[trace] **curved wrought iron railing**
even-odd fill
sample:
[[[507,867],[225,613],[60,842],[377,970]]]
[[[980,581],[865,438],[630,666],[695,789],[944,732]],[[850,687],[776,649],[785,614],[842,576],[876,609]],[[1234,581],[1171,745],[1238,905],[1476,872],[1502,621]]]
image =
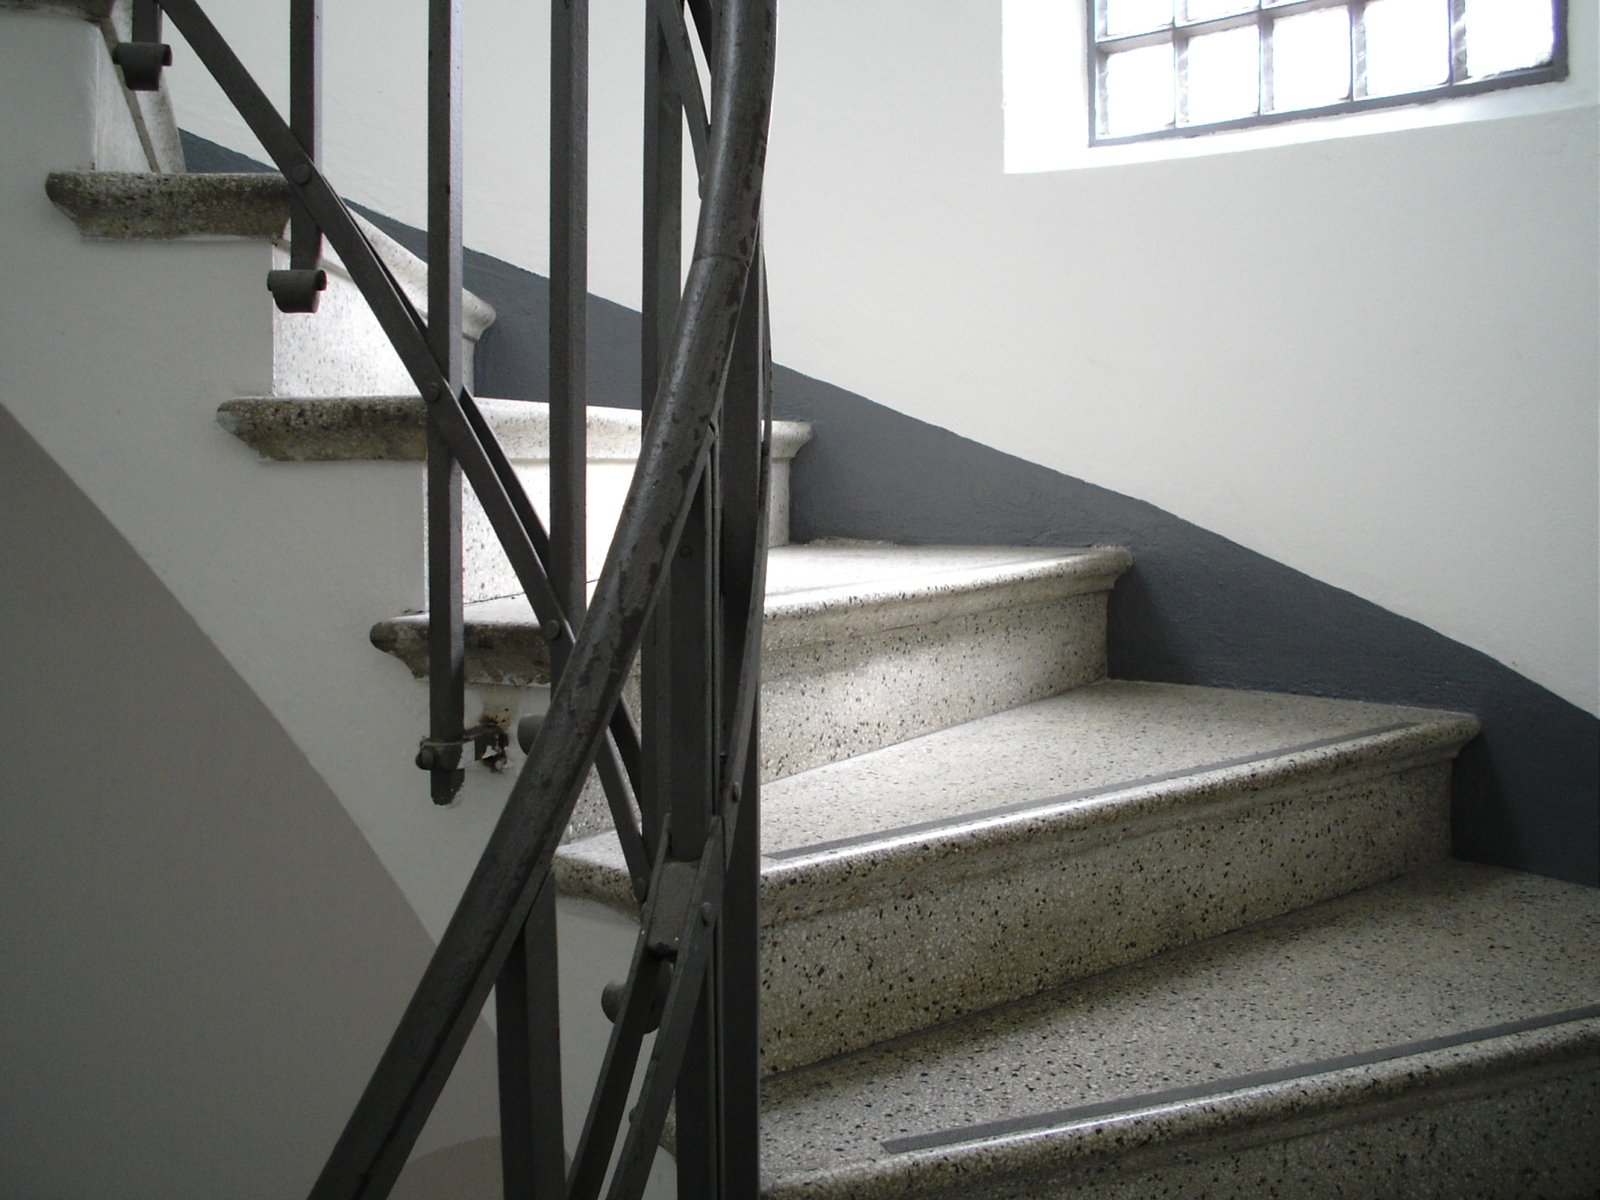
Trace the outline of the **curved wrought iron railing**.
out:
[[[463,754],[499,731],[464,727],[460,509],[462,476],[474,488],[552,648],[552,700],[481,859],[412,999],[312,1193],[315,1200],[388,1195],[491,990],[496,992],[505,1195],[626,1198],[640,1195],[674,1098],[680,1196],[752,1197],[757,1193],[757,700],[770,466],[770,360],[759,212],[775,48],[776,0],[647,0],[642,404],[648,417],[633,483],[586,615],[584,554],[587,0],[552,0],[551,321],[552,520],[547,532],[461,377],[461,0],[429,0],[429,287],[426,319],[411,304],[318,166],[321,0],[290,0],[291,112],[285,121],[195,0],[134,0],[133,38],[112,51],[130,88],[153,88],[171,58],[160,31],[170,18],[291,185],[291,264],[268,279],[280,310],[313,313],[326,280],[320,266],[323,238],[334,247],[414,381],[428,411],[430,729],[417,754],[438,803],[450,802],[461,784]],[[606,991],[612,1036],[570,1169],[563,1146],[551,860],[592,766],[600,775],[641,907],[641,931],[626,980]],[[684,128],[701,178],[701,209],[686,278],[679,243]],[[624,682],[639,659],[643,700],[638,724],[622,702]],[[657,1032],[624,1136],[623,1115],[649,1031]],[[710,66],[710,96],[704,94],[692,38]]]

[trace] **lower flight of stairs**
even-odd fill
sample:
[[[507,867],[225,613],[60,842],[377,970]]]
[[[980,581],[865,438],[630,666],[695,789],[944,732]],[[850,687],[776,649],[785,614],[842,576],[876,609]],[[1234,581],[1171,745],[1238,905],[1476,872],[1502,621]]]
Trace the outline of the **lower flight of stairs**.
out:
[[[1600,1182],[1600,1001],[1596,973],[1600,904],[1592,891],[1499,870],[1442,862],[1381,885],[769,1081],[764,1102],[763,1152],[767,1199],[960,1196],[967,1200],[1183,1197],[1594,1197]]]
[[[787,547],[781,520],[771,560],[763,683],[763,1189],[766,1197],[1596,1196],[1600,1177],[1600,892],[1447,860],[1452,758],[1477,729],[1470,716],[1312,698],[1106,680],[1106,600],[1131,557],[1122,548],[895,547],[853,542]],[[415,398],[367,395],[390,377],[326,358],[301,324],[273,374],[280,395],[224,403],[221,424],[274,460],[418,458],[422,408]],[[492,546],[470,537],[469,676],[477,684],[536,688],[548,676],[543,643]],[[205,198],[270,203],[269,241],[286,212],[280,185],[247,181],[173,184],[56,178],[51,194],[106,238],[130,233],[103,212],[139,203],[187,205],[190,232]],[[620,856],[591,797],[557,863],[565,894],[632,911]],[[534,490],[539,487],[539,409],[486,403]],[[630,471],[628,415],[597,412],[591,430],[604,492]],[[372,640],[420,674],[427,615],[374,612]],[[781,430],[785,463],[809,435],[796,425]]]

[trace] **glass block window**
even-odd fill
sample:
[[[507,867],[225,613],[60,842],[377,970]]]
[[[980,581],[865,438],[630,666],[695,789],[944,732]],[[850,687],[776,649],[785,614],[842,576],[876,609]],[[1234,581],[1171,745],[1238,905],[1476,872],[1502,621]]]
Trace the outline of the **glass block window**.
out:
[[[1093,141],[1104,143],[1189,134],[1459,95],[1566,78],[1566,0],[1089,0]]]

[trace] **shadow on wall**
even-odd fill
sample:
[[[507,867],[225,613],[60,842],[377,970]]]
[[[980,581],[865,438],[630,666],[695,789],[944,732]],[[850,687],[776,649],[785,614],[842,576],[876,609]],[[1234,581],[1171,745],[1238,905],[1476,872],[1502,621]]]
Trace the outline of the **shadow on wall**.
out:
[[[1600,720],[1477,651],[1140,501],[1012,457],[780,366],[774,381],[776,416],[812,422],[816,438],[794,462],[791,494],[793,538],[850,537],[917,543],[1059,545],[1114,543],[1129,547],[1136,563],[1111,593],[1110,672],[1119,678],[1260,689],[1462,710],[1478,715],[1484,730],[1457,761],[1453,818],[1455,851],[1460,857],[1600,885]],[[548,372],[548,280],[470,250],[465,263],[466,286],[496,307],[499,316],[480,344],[477,372],[481,395],[542,399]],[[590,401],[598,405],[639,408],[639,313],[591,295],[588,308]],[[186,134],[183,145],[191,171],[262,170],[248,158]],[[378,226],[419,255],[426,251],[424,233],[367,211]]]

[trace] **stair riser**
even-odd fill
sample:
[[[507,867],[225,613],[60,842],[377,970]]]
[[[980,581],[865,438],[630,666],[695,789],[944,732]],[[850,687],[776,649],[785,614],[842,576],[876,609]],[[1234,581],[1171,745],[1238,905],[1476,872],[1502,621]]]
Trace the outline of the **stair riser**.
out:
[[[1033,605],[993,608],[831,641],[795,644],[771,636],[763,661],[762,761],[764,779],[774,779],[845,759],[1097,681],[1106,673],[1106,591],[1095,591]]]
[[[762,661],[762,782],[853,757],[1089,683],[1106,676],[1106,591],[1039,605],[967,614],[917,627],[766,651]],[[593,778],[574,812],[567,838],[585,837],[611,828],[611,816]],[[633,675],[623,694],[638,713],[638,674]]]
[[[463,586],[465,603],[520,594],[521,588],[475,494],[468,489],[463,504]],[[630,459],[590,459],[587,471],[587,552],[588,574],[591,580],[599,575],[634,472],[634,461]],[[790,459],[774,457],[772,461],[772,485],[768,546],[788,545]],[[533,505],[549,528],[550,475],[548,460],[517,461],[516,470]]]
[[[1167,816],[1084,832],[1056,829],[1043,817],[1008,843],[971,853],[953,870],[960,838],[908,865],[853,862],[847,885],[770,881],[763,894],[764,1065],[768,1071],[784,1070],[924,1027],[1314,903],[1446,856],[1448,845],[1450,763],[1436,761],[1381,771],[1351,769],[1263,788],[1242,787],[1201,799],[1178,822]],[[818,902],[837,905],[840,892],[849,894],[844,906],[817,913]]]
[[[416,387],[353,281],[340,265],[326,263],[328,283],[315,314],[283,314],[271,305],[273,328],[273,394],[278,396],[317,397],[416,394]],[[470,390],[474,383],[474,362],[478,339],[464,334],[462,341],[464,383]],[[272,270],[289,267],[289,252],[280,244],[271,246]],[[265,274],[261,285],[265,296]]]
[[[1105,676],[1106,592],[1093,592],[1038,605],[969,613],[906,629],[892,629],[829,642],[780,645],[764,654],[761,696],[761,769],[764,782],[835,762],[1094,682]],[[611,827],[601,793],[591,780],[574,814],[568,838],[584,837]],[[635,674],[624,692],[635,713],[641,700]]]
[[[1338,1197],[1342,1200],[1448,1200],[1594,1196],[1600,1187],[1600,1141],[1594,1135],[1600,1105],[1600,1054],[1444,1093],[1417,1088],[1409,1095],[1369,1109],[1361,1107],[1268,1126],[1225,1138],[1162,1144],[1071,1170],[986,1186],[914,1191],[916,1196],[971,1200],[1146,1200],[1153,1196],[1181,1196],[1195,1200],[1235,1200],[1243,1196]]]

